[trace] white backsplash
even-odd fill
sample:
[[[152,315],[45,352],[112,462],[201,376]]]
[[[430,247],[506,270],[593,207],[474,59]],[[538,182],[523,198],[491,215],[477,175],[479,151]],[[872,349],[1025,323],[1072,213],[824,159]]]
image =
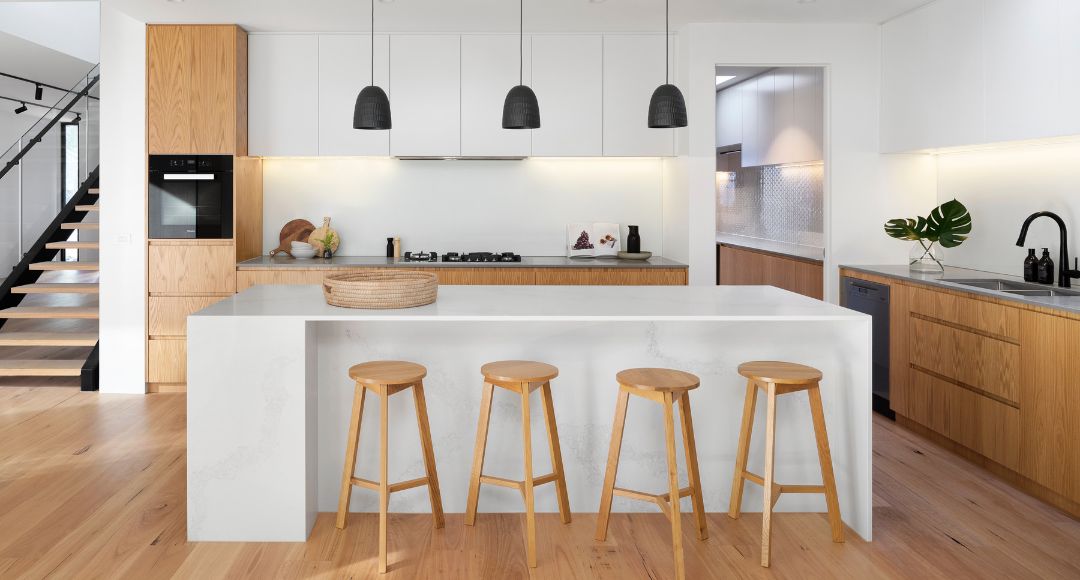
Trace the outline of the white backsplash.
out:
[[[520,161],[413,161],[378,158],[266,158],[264,164],[264,254],[278,245],[279,228],[293,218],[306,218],[317,226],[329,215],[342,240],[339,255],[384,255],[387,237],[401,237],[404,251],[514,251],[524,255],[565,255],[566,224],[573,222],[612,222],[621,224],[625,238],[627,224],[639,225],[643,249],[662,255],[662,160],[653,158],[528,159]]]

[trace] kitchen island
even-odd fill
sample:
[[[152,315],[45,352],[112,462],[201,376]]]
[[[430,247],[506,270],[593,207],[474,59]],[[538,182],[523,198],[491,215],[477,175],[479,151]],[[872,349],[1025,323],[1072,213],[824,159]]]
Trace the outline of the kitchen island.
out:
[[[326,305],[319,286],[259,285],[212,305],[188,318],[188,539],[192,541],[305,541],[318,513],[336,510],[353,389],[346,370],[355,363],[380,359],[412,360],[429,368],[425,388],[445,511],[464,512],[481,391],[481,364],[499,359],[533,359],[556,365],[561,373],[552,385],[572,512],[597,512],[617,394],[616,371],[634,367],[669,367],[698,374],[703,384],[691,394],[706,511],[727,511],[745,384],[735,369],[744,360],[784,360],[816,366],[825,374],[821,386],[843,518],[856,534],[871,539],[871,470],[870,317],[772,287],[685,287],[441,286],[436,304],[402,310],[351,310]],[[663,490],[667,477],[661,413],[654,405],[630,404],[619,475],[620,486]],[[779,482],[816,483],[820,477],[807,399],[795,396],[778,404],[776,467]],[[485,472],[514,479],[521,477],[520,420],[516,403],[495,395]],[[391,399],[390,481],[419,477],[423,465],[410,399]],[[370,476],[377,464],[374,409],[368,409],[357,463],[359,477]],[[481,495],[480,512],[523,510],[518,494],[490,489]],[[778,511],[824,511],[824,499],[816,495],[790,495],[779,500]],[[390,511],[423,512],[429,508],[425,490],[395,494]],[[377,511],[377,493],[353,493],[352,511]],[[761,488],[748,484],[744,502],[745,511],[760,511]],[[555,511],[553,489],[538,490],[537,511]],[[750,469],[761,470],[763,436],[752,440]],[[546,473],[544,442],[536,432],[536,473]],[[617,500],[613,511],[648,510],[648,505]]]

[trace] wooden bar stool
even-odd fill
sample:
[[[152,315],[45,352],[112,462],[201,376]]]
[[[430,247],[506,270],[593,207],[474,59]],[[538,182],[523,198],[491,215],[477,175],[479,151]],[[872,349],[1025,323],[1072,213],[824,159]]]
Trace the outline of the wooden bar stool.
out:
[[[770,545],[772,510],[781,493],[821,493],[825,495],[833,541],[844,542],[843,529],[833,471],[819,387],[822,373],[815,368],[792,363],[772,361],[747,362],[739,366],[738,372],[748,379],[728,517],[738,519],[740,512],[744,483],[748,480],[764,487],[764,497],[762,519],[762,542],[761,565],[768,568],[770,562]],[[808,392],[823,485],[781,485],[774,482],[774,461],[776,396],[801,391]],[[750,440],[754,419],[758,388],[767,393],[764,477],[746,470]]]
[[[688,392],[698,387],[701,381],[695,375],[677,370],[653,368],[639,368],[618,372],[616,379],[620,386],[614,421],[597,526],[596,539],[603,542],[606,538],[613,495],[654,502],[669,519],[672,527],[674,560],[677,579],[685,578],[683,555],[679,498],[691,496],[697,524],[697,531],[700,541],[709,538],[701,491],[700,478]],[[615,483],[628,404],[630,395],[635,395],[663,404],[668,465],[669,493],[652,494],[615,487]],[[680,420],[690,486],[679,489],[674,423],[674,405],[677,401],[680,407]]]
[[[336,524],[337,528],[344,529],[353,485],[379,491],[379,573],[387,572],[387,530],[389,497],[391,493],[427,485],[436,529],[445,526],[422,380],[426,375],[426,368],[418,364],[401,361],[374,361],[351,366],[349,375],[356,383]],[[398,483],[388,483],[388,405],[390,396],[411,387],[413,391],[416,414],[426,472],[426,476]],[[355,477],[355,467],[365,396],[368,389],[380,398],[380,477],[378,482]]]
[[[481,369],[484,379],[484,383],[475,450],[468,495],[465,524],[471,526],[475,523],[480,484],[490,484],[519,490],[523,496],[526,509],[527,563],[530,568],[537,567],[534,493],[534,488],[539,485],[555,482],[559,509],[563,523],[570,523],[571,518],[563,465],[551,393],[550,380],[558,376],[558,369],[551,365],[539,362],[525,361],[500,361],[483,365]],[[482,474],[492,400],[495,385],[520,395],[523,430],[524,462],[525,481],[516,481]],[[551,457],[552,473],[540,476],[533,476],[529,395],[536,389],[540,389]]]

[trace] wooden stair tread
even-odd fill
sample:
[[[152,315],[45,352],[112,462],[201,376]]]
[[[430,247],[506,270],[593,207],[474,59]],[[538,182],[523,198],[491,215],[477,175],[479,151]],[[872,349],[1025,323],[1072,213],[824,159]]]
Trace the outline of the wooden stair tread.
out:
[[[95,319],[99,317],[97,306],[66,306],[52,307],[48,306],[36,307],[26,307],[18,306],[0,310],[0,318],[32,318],[36,319],[41,318],[47,319],[58,318],[63,319],[68,318]]]
[[[62,241],[60,242],[50,242],[46,244],[46,249],[82,249],[95,250],[99,249],[99,242],[95,241]]]
[[[96,187],[92,187],[94,188],[88,188],[88,193],[94,195],[100,195],[100,188]]]
[[[88,294],[95,294],[99,293],[99,285],[95,283],[33,283],[14,287],[11,292],[15,294],[67,293]]]
[[[0,332],[0,346],[94,346],[98,340],[98,335],[94,333],[50,332]]]
[[[40,271],[53,271],[64,270],[87,271],[95,271],[99,270],[99,262],[93,262],[57,261],[52,262],[40,262],[30,264],[29,270]]]
[[[80,376],[85,361],[79,360],[29,360],[13,359],[11,360],[0,360],[0,376],[68,376],[75,377]]]
[[[97,204],[90,204],[86,205],[77,205],[75,209],[77,211],[96,212],[100,211],[100,206]]]
[[[94,230],[99,229],[99,223],[72,222],[73,223],[65,223],[61,224],[61,229],[69,230],[82,229],[89,229]]]

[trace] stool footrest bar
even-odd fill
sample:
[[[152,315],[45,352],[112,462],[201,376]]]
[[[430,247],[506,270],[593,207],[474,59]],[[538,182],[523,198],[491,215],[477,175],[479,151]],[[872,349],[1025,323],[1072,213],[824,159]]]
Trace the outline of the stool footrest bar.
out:
[[[389,484],[388,489],[390,493],[401,491],[430,484],[427,476],[401,482]],[[362,478],[353,477],[351,480],[352,485],[365,488],[376,491],[380,490],[380,483]]]

